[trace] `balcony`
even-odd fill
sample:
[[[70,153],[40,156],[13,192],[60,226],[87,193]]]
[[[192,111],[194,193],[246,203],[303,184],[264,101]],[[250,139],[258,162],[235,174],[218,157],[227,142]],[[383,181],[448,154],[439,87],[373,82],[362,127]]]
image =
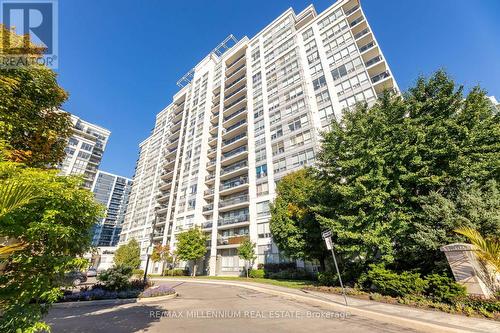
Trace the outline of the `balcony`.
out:
[[[237,147],[238,145],[234,143],[240,142],[241,144],[245,143],[247,138],[247,133],[243,132],[229,139],[223,140],[222,145],[222,151],[224,152],[229,151]]]
[[[206,204],[208,205],[203,206],[203,213],[208,212],[214,211],[213,210],[214,208],[214,204],[212,203],[210,204]]]
[[[246,63],[244,63],[238,67],[230,73],[231,74],[226,75],[226,79],[225,80],[226,82],[233,77],[244,68],[246,67]]]
[[[227,69],[229,69],[239,61],[244,58],[246,54],[244,53],[235,60],[226,66]]]
[[[248,187],[248,177],[244,176],[246,177],[242,177],[234,178],[230,180],[223,182],[220,186],[220,194],[223,195],[229,195],[229,194],[237,192],[242,189],[246,187]]]
[[[360,16],[350,22],[350,26],[351,28],[355,26],[364,20],[364,17],[362,16]]]
[[[204,196],[207,197],[213,196],[215,192],[215,189],[212,188],[211,190],[210,188],[204,191]]]
[[[223,208],[224,207],[228,207],[233,206],[244,203],[248,203],[249,198],[247,193],[243,195],[240,195],[236,197],[233,197],[228,199],[224,199],[219,202],[219,207]]]
[[[389,71],[385,71],[383,72],[378,74],[372,77],[371,78],[372,83],[374,83],[374,84],[383,80],[389,77],[390,77],[390,75]]]
[[[214,114],[213,114],[210,120],[210,121],[212,124],[216,124],[218,122],[219,112],[218,112]]]
[[[354,35],[354,39],[356,40],[368,34],[371,31],[367,28],[363,29],[363,30],[359,32]]]
[[[225,139],[243,133],[245,133],[247,128],[247,119],[243,119],[228,127],[223,129],[222,134],[222,138]]]
[[[242,107],[242,108],[228,115],[223,118],[223,122],[225,122],[231,119],[232,119],[240,114],[241,114],[247,111],[246,107]]]
[[[231,83],[231,84],[226,85],[225,89],[227,93],[232,87],[233,87],[237,85],[238,83],[243,82],[244,82],[246,78],[247,77],[243,76],[242,77],[232,82]]]
[[[177,151],[177,147],[176,149],[170,150],[169,150],[167,155],[166,156],[167,158],[175,156],[175,155]]]
[[[205,178],[205,183],[208,183],[214,180],[216,176],[215,173],[216,172],[208,174]]]
[[[212,158],[215,154],[216,154],[217,150],[216,148],[212,148],[208,150],[207,153],[208,157]]]
[[[242,223],[248,223],[249,221],[249,214],[239,214],[241,215],[234,216],[227,218],[219,218],[218,221],[218,226],[225,226],[237,224]]]
[[[231,108],[237,105],[241,102],[246,100],[247,96],[245,95],[242,96],[228,104],[229,105],[226,105],[224,109],[224,113],[225,113],[230,110],[231,110]]]
[[[220,246],[236,245],[239,246],[242,242],[248,238],[248,235],[236,235],[238,236],[225,237],[221,237],[217,239],[217,245]]]
[[[218,138],[217,134],[210,136],[208,142],[209,145],[212,146],[217,143],[217,136]]]
[[[365,66],[368,68],[382,61],[383,60],[381,55],[378,55],[365,62]]]
[[[359,52],[362,53],[363,53],[372,48],[376,45],[375,42],[376,41],[372,41],[368,43],[359,48]]]
[[[231,165],[222,169],[221,172],[221,176],[227,175],[232,173],[238,170],[246,169],[248,166],[248,162],[245,160],[244,160]]]
[[[222,165],[226,166],[241,159],[242,158],[247,156],[248,152],[247,146],[242,146],[223,154],[222,159],[221,158]]]
[[[246,90],[246,85],[243,85],[243,86],[237,89],[229,94],[225,96],[224,101],[225,103],[231,99],[231,98],[235,96],[239,93],[241,92],[245,92]]]
[[[213,224],[213,221],[208,221],[201,224],[201,229],[208,229],[212,228]]]
[[[162,238],[163,238],[164,234],[164,232],[162,232],[156,233],[156,231],[153,235],[153,239]]]
[[[214,159],[210,160],[209,160],[206,165],[207,169],[211,169],[215,168],[216,162],[216,160]]]
[[[348,16],[352,14],[357,11],[360,7],[359,5],[355,5],[355,6],[348,10],[345,10],[345,16]]]

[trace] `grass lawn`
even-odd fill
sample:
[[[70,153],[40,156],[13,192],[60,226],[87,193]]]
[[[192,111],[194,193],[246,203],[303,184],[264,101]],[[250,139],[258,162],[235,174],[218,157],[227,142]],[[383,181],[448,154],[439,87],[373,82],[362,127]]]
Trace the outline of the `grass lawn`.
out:
[[[266,284],[297,289],[301,289],[307,287],[312,287],[317,285],[317,281],[299,280],[282,280],[262,278],[230,277],[232,276],[199,276],[195,277],[185,276],[170,276],[150,275],[153,278],[163,278],[167,279],[172,278],[178,278],[214,280],[224,280],[244,282],[250,282]]]

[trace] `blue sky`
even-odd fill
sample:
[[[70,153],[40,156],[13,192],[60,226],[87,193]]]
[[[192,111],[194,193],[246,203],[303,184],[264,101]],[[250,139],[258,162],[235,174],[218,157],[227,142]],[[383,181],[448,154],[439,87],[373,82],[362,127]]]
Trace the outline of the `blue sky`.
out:
[[[149,135],[156,114],[171,102],[172,95],[177,91],[176,81],[230,33],[240,38],[246,35],[251,37],[289,7],[293,7],[298,13],[312,1],[256,0],[248,1],[226,0],[197,1],[127,0],[59,0],[59,82],[71,95],[64,108],[68,111],[111,130],[112,134],[101,165],[102,170],[131,177],[138,157],[138,144]],[[446,69],[456,81],[468,87],[479,84],[493,95],[500,96],[500,0],[365,0],[361,3],[401,89],[406,90],[420,74],[426,75],[440,68]],[[319,13],[335,1],[333,1],[318,0],[312,2]]]

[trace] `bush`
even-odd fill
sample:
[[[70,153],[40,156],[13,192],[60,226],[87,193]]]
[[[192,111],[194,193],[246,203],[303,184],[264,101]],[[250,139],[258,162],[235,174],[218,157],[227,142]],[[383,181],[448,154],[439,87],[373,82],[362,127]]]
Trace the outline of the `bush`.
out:
[[[102,272],[98,275],[97,279],[103,283],[106,290],[123,290],[129,288],[130,284],[129,280],[132,275],[132,268],[127,266],[116,266],[108,269]]]
[[[317,278],[318,276],[318,282],[320,285],[327,286],[338,286],[339,282],[337,274],[333,272],[329,271],[325,272],[319,272]]]
[[[314,277],[303,269],[299,268],[289,268],[287,269],[281,270],[277,272],[271,272],[265,271],[265,277],[273,279],[280,279],[301,280],[309,280],[314,278]]]
[[[264,278],[265,274],[265,271],[262,269],[251,269],[249,273],[249,277],[252,278]]]
[[[167,269],[165,270],[164,271],[164,276],[189,276],[189,272],[187,270],[183,269]]]
[[[426,281],[423,280],[418,273],[413,273],[406,271],[399,273],[399,274],[386,269],[383,265],[376,265],[372,264],[369,271],[361,279],[363,282],[364,286],[381,294],[396,297],[403,297],[407,295],[419,295],[426,289]]]
[[[263,265],[263,267],[266,273],[275,273],[286,270],[292,270],[296,269],[296,263],[292,262],[293,263],[267,263]]]
[[[466,296],[466,289],[461,285],[457,283],[452,279],[446,276],[442,276],[437,274],[433,274],[425,277],[426,285],[424,294],[435,301],[439,302],[443,302],[451,304],[455,299]]]
[[[133,269],[132,273],[135,277],[136,276],[142,277],[144,274],[144,270],[140,269]]]

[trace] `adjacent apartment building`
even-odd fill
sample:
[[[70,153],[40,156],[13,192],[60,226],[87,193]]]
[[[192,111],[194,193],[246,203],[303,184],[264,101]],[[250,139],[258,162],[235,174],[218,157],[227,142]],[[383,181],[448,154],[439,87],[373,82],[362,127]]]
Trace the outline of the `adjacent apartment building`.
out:
[[[117,245],[124,220],[132,184],[132,180],[127,178],[102,171],[98,171],[91,189],[97,201],[106,206],[106,216],[98,221],[94,228],[92,244],[95,246],[102,247],[116,246]]]
[[[65,148],[66,156],[59,167],[63,175],[83,175],[84,179],[84,187],[90,190],[94,181],[109,137],[111,133],[109,130],[83,120],[74,115],[71,115],[71,120],[73,124],[73,135],[69,138],[67,147]]]
[[[320,132],[342,116],[342,111],[360,102],[372,104],[385,89],[399,91],[396,82],[358,0],[341,0],[319,14],[311,4],[297,15],[291,7],[251,39],[244,37],[238,41],[231,35],[177,82],[181,89],[173,96],[173,102],[158,114],[153,132],[141,145],[129,205],[120,239],[121,244],[133,237],[140,241],[144,261],[151,236],[154,243],[168,244],[175,250],[177,233],[198,226],[209,236],[207,256],[200,264],[200,272],[212,275],[239,275],[243,265],[237,255],[237,248],[246,236],[256,243],[257,263],[274,263],[286,261],[273,243],[269,229],[269,204],[275,196],[276,183],[287,173],[314,163],[320,144]],[[153,264],[152,271],[156,273],[158,266]]]

